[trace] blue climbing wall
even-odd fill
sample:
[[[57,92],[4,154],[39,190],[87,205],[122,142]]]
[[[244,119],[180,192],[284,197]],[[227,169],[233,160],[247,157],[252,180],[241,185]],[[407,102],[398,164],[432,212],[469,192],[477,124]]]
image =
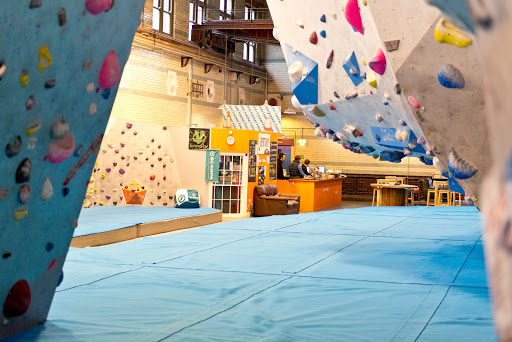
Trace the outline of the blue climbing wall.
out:
[[[62,267],[81,207],[89,178],[116,95],[121,72],[128,58],[134,33],[137,27],[144,0],[83,0],[70,2],[62,0],[25,0],[0,3],[0,113],[2,119],[0,138],[2,151],[0,155],[0,262],[1,277],[0,282],[0,338],[36,325],[45,320],[57,285],[63,276]]]

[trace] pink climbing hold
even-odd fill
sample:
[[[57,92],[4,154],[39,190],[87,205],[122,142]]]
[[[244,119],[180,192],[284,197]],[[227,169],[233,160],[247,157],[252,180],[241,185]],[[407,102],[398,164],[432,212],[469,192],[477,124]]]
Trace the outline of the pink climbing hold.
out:
[[[383,75],[385,71],[386,67],[386,58],[384,52],[379,48],[376,55],[372,57],[369,61],[369,67],[379,75]]]
[[[318,37],[316,31],[313,31],[310,36],[309,38],[309,42],[312,44],[316,45],[318,41]]]
[[[106,11],[111,8],[113,0],[86,0],[85,2],[85,6],[88,12],[92,13],[90,14],[96,15]]]
[[[408,101],[412,106],[416,108],[420,108],[420,105],[418,101],[411,96],[408,96]]]
[[[364,28],[363,28],[361,16],[357,0],[348,0],[345,6],[345,17],[346,19],[353,28],[360,33],[364,35]]]
[[[118,84],[120,80],[121,76],[120,68],[117,56],[113,49],[106,57],[101,68],[99,76],[98,81],[99,86],[106,89],[111,88]]]
[[[49,145],[48,152],[48,156],[51,163],[60,163],[69,158],[73,153],[75,149],[75,143],[74,136],[71,132],[63,139]]]

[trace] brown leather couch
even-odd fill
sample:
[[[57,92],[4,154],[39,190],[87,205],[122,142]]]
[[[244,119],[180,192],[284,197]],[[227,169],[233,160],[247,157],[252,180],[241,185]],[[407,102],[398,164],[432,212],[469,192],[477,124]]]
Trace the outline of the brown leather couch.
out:
[[[264,184],[262,185],[257,185],[254,190],[253,198],[254,208],[254,216],[286,215],[291,214],[298,214],[300,207],[300,195],[289,195],[279,194],[276,185],[272,184]]]

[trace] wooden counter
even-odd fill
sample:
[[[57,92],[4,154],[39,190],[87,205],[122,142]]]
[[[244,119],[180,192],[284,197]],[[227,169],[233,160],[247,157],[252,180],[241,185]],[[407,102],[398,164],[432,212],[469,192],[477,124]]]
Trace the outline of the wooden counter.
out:
[[[335,206],[341,205],[342,199],[342,178],[336,178],[338,179],[315,180],[301,179],[277,180],[277,186],[280,194],[296,194],[301,195],[300,204],[300,212],[311,212]]]

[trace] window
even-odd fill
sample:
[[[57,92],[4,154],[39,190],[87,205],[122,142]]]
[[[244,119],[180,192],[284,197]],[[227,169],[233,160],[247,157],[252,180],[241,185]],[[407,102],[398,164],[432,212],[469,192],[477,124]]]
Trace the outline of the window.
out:
[[[153,0],[153,29],[160,31],[164,33],[171,34],[172,24],[173,19],[172,16],[173,3],[172,0]]]
[[[251,62],[254,63],[255,59],[255,52],[256,44],[253,42],[246,42],[245,44],[244,42],[243,59]],[[255,20],[256,18],[256,14],[255,10],[248,6],[246,6],[245,9],[245,20]]]
[[[228,20],[232,18],[233,10],[233,0],[220,0],[220,12],[219,19],[222,20]]]
[[[192,40],[192,26],[195,24],[202,24],[206,16],[206,0],[191,0],[189,6],[189,40]]]

